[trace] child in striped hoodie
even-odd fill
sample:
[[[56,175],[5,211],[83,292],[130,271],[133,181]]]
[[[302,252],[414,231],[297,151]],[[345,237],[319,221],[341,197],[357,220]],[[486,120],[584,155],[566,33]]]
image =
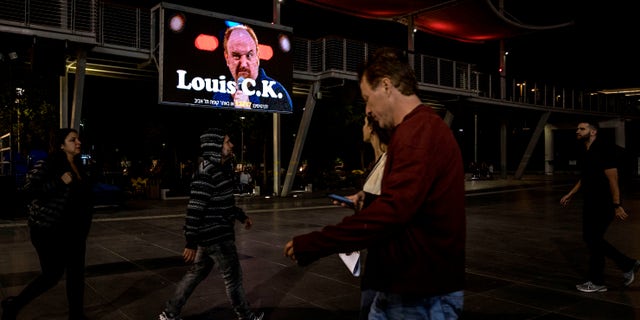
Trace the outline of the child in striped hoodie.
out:
[[[203,133],[200,137],[202,155],[203,159],[191,184],[190,196],[184,228],[186,244],[183,254],[184,261],[193,265],[178,284],[173,298],[166,302],[165,309],[159,316],[159,320],[171,320],[180,319],[179,315],[188,298],[200,282],[206,278],[215,264],[224,279],[227,295],[239,320],[261,320],[264,313],[254,313],[250,308],[243,288],[242,271],[235,244],[234,224],[236,220],[244,224],[245,229],[251,229],[252,222],[242,209],[235,205],[233,170],[229,160],[233,158],[233,146],[228,135],[218,128],[212,128]]]

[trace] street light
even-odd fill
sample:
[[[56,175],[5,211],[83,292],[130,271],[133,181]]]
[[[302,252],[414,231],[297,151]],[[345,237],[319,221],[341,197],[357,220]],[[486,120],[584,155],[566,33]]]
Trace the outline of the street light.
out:
[[[520,97],[519,97],[521,102],[525,102],[524,95],[526,92],[526,88],[525,90],[526,84],[526,82],[522,82],[524,83],[519,83],[515,84],[517,85],[519,89],[519,93]]]

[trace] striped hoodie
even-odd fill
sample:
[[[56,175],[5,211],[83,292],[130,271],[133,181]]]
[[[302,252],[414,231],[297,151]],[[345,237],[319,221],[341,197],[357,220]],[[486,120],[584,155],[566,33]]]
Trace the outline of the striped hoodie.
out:
[[[235,205],[235,199],[233,194],[234,186],[233,171],[229,163],[222,163],[222,149],[225,135],[220,129],[214,128],[208,130],[200,136],[201,148],[203,161],[201,162],[190,186],[190,194],[184,228],[187,248],[194,249],[198,246],[206,246],[235,238],[234,225],[236,219],[243,223],[248,218],[243,210]]]

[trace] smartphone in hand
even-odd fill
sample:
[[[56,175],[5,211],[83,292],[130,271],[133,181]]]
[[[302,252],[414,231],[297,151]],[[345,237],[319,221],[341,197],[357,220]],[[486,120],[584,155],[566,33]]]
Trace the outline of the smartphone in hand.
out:
[[[343,203],[347,205],[348,207],[353,208],[354,208],[354,202],[349,199],[343,196],[342,196],[335,194],[329,194],[328,197],[341,203]]]

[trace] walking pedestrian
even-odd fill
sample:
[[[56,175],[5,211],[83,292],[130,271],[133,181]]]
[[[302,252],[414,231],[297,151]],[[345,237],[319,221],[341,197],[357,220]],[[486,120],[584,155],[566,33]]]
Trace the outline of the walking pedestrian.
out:
[[[186,244],[183,253],[184,262],[193,264],[178,284],[173,297],[166,302],[164,310],[159,316],[160,320],[178,320],[183,307],[195,289],[209,274],[215,265],[224,279],[226,293],[239,320],[262,320],[263,313],[256,314],[251,310],[244,291],[242,271],[235,243],[234,225],[236,220],[244,224],[245,230],[252,227],[252,220],[235,203],[234,192],[234,172],[230,161],[233,157],[233,146],[228,135],[218,128],[207,129],[200,137],[202,159],[191,185],[190,195],[184,229]]]
[[[382,48],[375,52],[359,74],[361,94],[366,104],[366,114],[370,114],[382,128],[392,130],[383,176],[380,195],[366,207],[336,224],[327,226],[321,230],[293,237],[284,247],[285,255],[303,266],[329,254],[367,249],[368,255],[365,270],[371,277],[370,289],[376,291],[369,313],[369,319],[457,319],[462,314],[464,279],[466,226],[464,188],[464,171],[460,149],[450,129],[438,114],[430,107],[422,104],[417,94],[417,81],[412,68],[403,53],[391,48]],[[361,208],[366,199],[366,193],[359,192],[351,196],[357,208]]]
[[[28,205],[28,222],[30,238],[40,261],[41,273],[33,280],[16,296],[6,298],[2,302],[3,313],[2,320],[14,320],[23,307],[55,286],[66,273],[66,291],[69,313],[68,320],[81,320],[86,318],[84,314],[85,266],[86,243],[92,220],[93,209],[92,184],[81,159],[81,143],[77,130],[70,128],[57,129],[51,151],[46,159],[39,160],[28,173],[24,190],[27,195],[33,199]]]
[[[363,140],[371,144],[374,152],[374,160],[368,171],[368,175],[362,189],[364,198],[375,199],[380,194],[383,174],[387,156],[387,149],[390,139],[390,131],[382,128],[370,114],[365,116],[363,128]],[[361,283],[361,305],[359,319],[363,320],[368,319],[369,311],[375,297],[375,290],[370,289],[370,283],[373,281],[371,273],[363,272]],[[369,206],[367,202],[363,207]],[[363,271],[367,264],[365,261]],[[371,195],[368,198],[366,195],[367,193]],[[373,255],[370,259],[374,260]]]
[[[615,146],[597,138],[598,128],[597,123],[584,121],[578,124],[576,135],[578,141],[584,144],[584,152],[579,159],[579,167],[581,171],[580,179],[570,191],[560,199],[561,206],[566,206],[577,192],[581,189],[583,197],[583,205],[582,226],[583,238],[589,251],[589,264],[586,282],[576,285],[576,289],[583,292],[602,292],[607,291],[604,274],[605,264],[605,257],[612,259],[617,266],[623,271],[624,286],[629,286],[635,279],[635,275],[640,269],[640,262],[625,255],[603,238],[610,224],[616,218],[623,220],[629,217],[621,203]]]

